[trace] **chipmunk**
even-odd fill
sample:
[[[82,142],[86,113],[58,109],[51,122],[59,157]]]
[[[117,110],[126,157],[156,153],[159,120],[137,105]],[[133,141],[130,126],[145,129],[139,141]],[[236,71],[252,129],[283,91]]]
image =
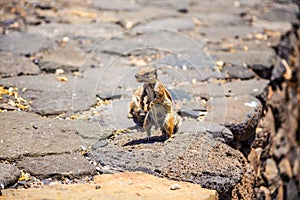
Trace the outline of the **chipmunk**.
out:
[[[144,130],[147,132],[148,140],[151,135],[151,126],[160,127],[163,133],[167,134],[169,140],[171,138],[173,133],[177,132],[181,124],[181,119],[176,112],[173,106],[173,101],[171,96],[169,92],[158,79],[157,73],[157,69],[150,67],[142,67],[135,76],[137,82],[143,83],[143,88],[142,93],[140,97],[141,101],[140,102],[140,107],[148,111],[145,117],[143,125]],[[145,109],[145,103],[144,98],[148,98],[149,103]]]

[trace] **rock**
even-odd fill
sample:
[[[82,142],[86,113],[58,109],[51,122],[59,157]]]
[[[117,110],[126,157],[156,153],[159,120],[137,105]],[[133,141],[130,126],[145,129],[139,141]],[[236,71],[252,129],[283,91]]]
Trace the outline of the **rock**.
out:
[[[147,200],[155,199],[162,200],[169,200],[174,199],[183,200],[187,198],[193,200],[214,200],[218,199],[218,191],[205,189],[195,184],[184,182],[178,182],[160,178],[147,174],[139,172],[132,173],[128,172],[121,173],[112,175],[99,175],[94,177],[94,180],[87,184],[76,184],[66,185],[58,184],[49,186],[45,186],[41,189],[35,189],[31,188],[27,190],[19,190],[11,189],[3,190],[3,196],[9,198],[20,199],[29,198],[35,200],[43,198],[46,199],[53,198],[57,199],[61,198],[64,199],[68,198],[73,199],[93,199],[96,197],[100,199],[110,199],[110,198],[127,200],[132,199],[137,199],[141,198]],[[169,186],[173,184],[180,184],[182,189],[179,190],[171,191]],[[101,185],[101,189],[95,189],[97,185]]]
[[[288,22],[292,24],[298,24],[298,21],[297,16],[299,13],[299,9],[296,5],[292,4],[284,4],[286,5],[275,4],[275,5],[262,15],[261,14],[260,19],[262,19],[267,20],[272,22],[276,21],[281,22]]]
[[[285,198],[284,194],[285,195],[284,187],[282,181],[280,181],[280,185],[278,190],[276,199],[280,200],[284,200]]]
[[[196,27],[195,26],[192,20],[188,19],[180,18],[167,18],[163,19],[159,19],[151,21],[148,23],[144,25],[138,26],[140,28],[148,28],[146,27],[155,28],[165,29],[181,31],[186,30],[192,30]]]
[[[176,190],[180,189],[180,185],[178,184],[172,184],[170,188],[170,190]]]
[[[254,190],[255,180],[256,180],[250,165],[247,163],[246,167],[246,171],[241,182],[237,184],[237,186],[233,189],[232,194],[232,199],[238,200],[241,199],[253,199],[254,195]]]
[[[68,80],[67,82],[63,82],[58,80],[56,75],[48,74],[50,75],[43,75],[43,77],[33,76],[25,76],[8,78],[0,80],[0,84],[8,87],[13,86],[21,89],[25,88],[27,89],[19,94],[27,100],[32,102],[30,107],[28,109],[32,111],[41,115],[56,115],[73,111],[76,112],[88,109],[95,104],[96,100],[96,96],[93,90],[86,89],[96,87],[97,82],[96,81],[98,74],[96,73],[94,77],[89,74],[81,78],[79,77],[76,78],[72,76],[65,76]],[[94,69],[93,71],[98,71]]]
[[[224,66],[222,71],[226,73],[228,73],[229,78],[233,78],[234,79],[238,78],[242,80],[251,79],[255,77],[255,73],[254,72],[249,70],[248,68],[241,66],[228,67]]]
[[[208,101],[208,113],[205,117],[205,121],[216,122],[230,129],[234,136],[235,140],[240,141],[245,141],[255,136],[255,129],[257,125],[261,115],[262,111],[262,106],[260,102],[256,98],[246,95],[245,96],[241,96],[225,98],[214,98]]]
[[[107,100],[112,100],[119,99],[123,96],[120,94],[115,94],[107,93],[103,93],[96,96],[98,97],[102,100],[104,101]]]
[[[259,148],[255,149],[252,148],[248,156],[248,160],[250,161],[251,166],[253,169],[253,170],[255,177],[259,177],[260,176],[261,168],[260,155],[258,155],[262,153],[258,153],[263,149]]]
[[[169,91],[172,97],[173,101],[189,101],[191,100],[191,96],[189,94],[182,90],[178,89],[169,89]]]
[[[206,101],[204,100],[200,100],[202,101],[191,101],[183,102],[182,104],[182,108],[185,108],[197,111],[207,111],[206,106]]]
[[[292,178],[293,174],[290,162],[289,161],[287,158],[283,158],[280,162],[279,164],[279,168],[281,175],[281,176],[284,181],[288,181]]]
[[[249,35],[249,34],[262,32],[264,30],[261,28],[251,27],[244,24],[243,25],[237,26],[227,26],[226,28],[226,32],[222,31],[224,30],[224,27],[222,26],[202,27],[199,29],[199,34],[203,36],[204,36],[203,39],[204,41],[217,42],[224,41],[236,38],[246,39]]]
[[[102,187],[100,185],[96,185],[95,188],[96,189],[100,189]]]
[[[183,101],[182,105],[181,106],[178,110],[178,113],[183,117],[188,117],[197,118],[206,114],[206,106],[204,102],[202,101],[199,102],[195,101],[187,101],[189,102]]]
[[[89,58],[88,59],[86,54],[79,49],[74,47],[68,46],[67,47],[63,47],[53,51],[43,54],[43,58],[42,59],[39,63],[40,69],[48,73],[55,73],[56,69],[62,69],[66,72],[70,72],[79,71],[79,69],[84,70],[82,69],[92,66],[92,62]]]
[[[214,189],[223,192],[228,192],[239,182],[244,172],[242,155],[237,151],[222,143],[217,141],[202,133],[185,133],[183,134],[177,133],[171,142],[163,144],[160,141],[161,136],[153,136],[148,143],[146,137],[144,140],[141,133],[123,133],[116,135],[114,140],[104,147],[91,151],[91,156],[96,157],[97,162],[101,163],[102,166],[106,166],[118,170],[141,171],[162,176],[176,180],[192,182],[199,184],[204,187]]]
[[[207,188],[214,188],[220,192],[227,192],[231,189],[231,187],[236,185],[235,181],[239,177],[237,176],[241,169],[238,169],[232,165],[232,161],[230,161],[232,156],[236,157],[237,154],[233,155],[223,146],[213,146],[210,148],[205,147],[202,145],[206,142],[202,140],[201,145],[197,142],[192,145],[192,149],[188,150],[183,154],[163,168],[163,175],[169,178],[186,181],[191,181],[199,184]],[[223,164],[228,165],[227,161],[231,163],[227,169],[231,169],[234,170],[230,172],[228,171],[226,177],[222,172],[224,168]],[[226,156],[220,156],[216,154],[218,150],[223,151],[227,151]],[[239,162],[243,164],[242,156],[238,158]],[[206,159],[206,163],[200,163],[202,159]],[[231,174],[231,178],[227,179],[228,172]],[[209,162],[210,158],[214,160],[214,163]],[[242,166],[240,164],[237,166]],[[216,165],[218,162],[218,166]]]
[[[214,66],[214,64],[211,59],[206,53],[203,52],[199,52],[195,54],[191,54],[187,57],[186,57],[182,55],[172,54],[157,60],[154,62],[160,65],[166,65],[171,66],[174,68],[170,68],[167,72],[168,72],[173,75],[174,74],[169,71],[172,70],[181,72],[179,71],[181,70],[174,70],[177,68],[175,67],[182,69],[194,69],[213,68]],[[181,75],[181,73],[178,74]]]
[[[16,164],[20,169],[24,169],[27,172],[36,177],[41,179],[53,177],[58,178],[64,177],[73,178],[79,178],[88,175],[93,175],[94,171],[94,166],[91,165],[85,158],[78,154],[63,154],[59,155],[51,155],[40,157],[27,158],[23,159]]]
[[[209,80],[212,79],[224,79],[226,78],[226,74],[223,72],[221,72],[210,67],[204,68],[202,68],[203,66],[204,65],[200,66],[195,65],[194,67],[187,70],[173,68],[167,69],[165,71],[168,75],[168,76],[172,77],[174,81],[180,84],[180,83],[185,82],[185,83],[188,82],[190,87],[192,86],[191,83],[196,83]]]
[[[40,73],[40,70],[38,66],[33,63],[30,59],[23,57],[15,57],[10,53],[4,52],[6,53],[2,52],[0,54],[0,77],[4,78],[7,77],[22,75],[36,75]]]
[[[219,52],[212,54],[215,56],[219,59],[224,61],[225,63],[229,63],[233,65],[242,66],[246,64],[249,67],[255,72],[259,75],[264,78],[270,78],[272,73],[272,70],[275,64],[279,64],[278,59],[274,51],[269,49],[268,50],[252,51],[240,51],[232,53],[223,52]]]
[[[3,189],[17,182],[19,177],[20,177],[21,173],[22,172],[13,165],[9,164],[0,163],[0,186],[0,190]],[[2,187],[3,185],[3,188]]]
[[[222,84],[208,83],[197,83],[192,85],[188,84],[180,86],[179,88],[190,94],[194,96],[199,96],[208,99],[211,97],[237,96],[244,95],[250,95],[261,98],[266,100],[267,96],[269,81],[260,79],[259,80],[253,79],[250,80],[230,82]]]
[[[33,113],[19,112],[7,112],[5,113],[0,113],[0,120],[2,123],[0,130],[2,134],[0,139],[4,142],[0,146],[0,159],[9,159],[14,160],[26,155],[29,156],[41,156],[49,154],[60,154],[79,150],[81,145],[90,145],[97,140],[106,138],[108,133],[97,124],[78,121],[51,119],[43,118]]]
[[[199,12],[195,13],[194,12],[194,17],[200,21],[201,22],[201,26],[219,26],[226,27],[226,29],[229,25],[229,27],[233,26],[242,25],[245,23],[242,19],[237,17],[233,14],[229,12],[210,12],[206,13]]]
[[[188,13],[188,9],[184,7],[180,7],[182,8],[178,8],[177,11],[181,13]]]
[[[292,30],[292,24],[288,22],[278,21],[270,21],[258,19],[259,20],[255,20],[257,21],[252,22],[252,26],[257,27],[258,27],[273,31],[278,31],[283,34],[285,34],[287,32]]]
[[[116,0],[111,1],[109,0],[105,0],[101,1],[93,0],[92,4],[93,4],[94,7],[101,10],[114,11],[132,11],[140,9],[138,8],[140,7],[136,4],[131,2],[120,1]]]
[[[1,35],[0,38],[1,48],[0,46],[0,51],[10,52],[16,54],[28,55],[32,55],[36,53],[41,51],[43,49],[50,49],[54,47],[55,43],[51,40],[46,37],[37,34],[25,33],[27,32],[22,33],[16,32],[14,32],[8,35]]]
[[[263,157],[263,159],[267,159],[269,156],[271,146],[272,142],[272,138],[274,137],[276,133],[275,126],[275,121],[273,113],[270,107],[268,107],[264,117],[261,118],[258,125],[256,132],[256,137],[252,145],[253,148],[262,150],[262,152],[258,151],[261,153],[261,157]]]
[[[124,99],[122,100],[115,100],[110,104],[101,106],[97,108],[97,112],[100,114],[96,116],[95,117],[100,124],[101,125],[105,127],[109,127],[115,130],[118,129],[122,129],[136,126],[132,119],[127,118],[128,112],[129,99]]]
[[[264,172],[261,174],[266,178],[271,194],[273,194],[279,186],[279,184],[280,177],[279,172],[277,166],[277,165],[273,159],[267,159],[266,164],[266,166]]]
[[[273,139],[273,144],[272,142],[271,150],[270,154],[274,156],[277,160],[279,160],[287,154],[290,148],[290,144],[286,135],[286,132],[281,128],[280,128],[277,133]]]
[[[179,130],[181,132],[194,132],[205,133],[209,135],[215,139],[221,142],[229,144],[233,139],[233,135],[231,131],[229,129],[214,122],[208,122],[202,121],[204,122],[197,121],[193,121],[187,120],[189,121],[183,121],[183,122]]]
[[[292,199],[294,200],[299,199],[298,191],[297,186],[297,185],[294,180],[290,180],[286,185],[286,199]]]
[[[94,48],[96,43],[98,44],[99,40],[101,40],[107,37],[110,37],[117,33],[119,33],[122,29],[118,25],[111,23],[104,22],[104,21],[92,23],[74,23],[70,22],[62,23],[66,16],[61,17],[62,21],[57,18],[57,12],[55,12],[51,23],[47,24],[44,24],[40,26],[32,27],[27,31],[32,34],[37,34],[41,35],[45,37],[56,38],[60,41],[67,36],[71,39],[70,42],[72,45],[73,39],[77,42],[73,44],[78,46],[87,51],[87,52]],[[55,32],[51,31],[51,30],[55,29]]]
[[[262,198],[266,200],[271,200],[271,196],[270,192],[268,188],[264,186],[260,186],[257,198]]]
[[[201,114],[201,112],[191,109],[187,108],[182,107],[184,108],[179,109],[178,113],[179,113],[180,116],[185,117],[198,118]]]

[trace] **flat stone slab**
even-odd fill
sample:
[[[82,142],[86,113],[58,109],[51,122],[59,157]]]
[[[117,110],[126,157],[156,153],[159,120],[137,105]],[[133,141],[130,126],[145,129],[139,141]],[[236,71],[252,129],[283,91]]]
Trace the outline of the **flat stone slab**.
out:
[[[11,54],[13,53],[7,53],[1,52],[0,55],[0,77],[5,78],[3,77],[8,77],[22,75],[36,75],[40,73],[41,72],[38,66],[33,63],[29,58],[21,57],[15,57]]]
[[[280,21],[271,21],[259,19],[255,21],[252,24],[253,27],[261,27],[270,30],[274,31],[278,31],[282,34],[288,33],[287,32],[292,30],[292,24],[288,22]]]
[[[78,48],[76,48],[72,46],[66,46],[68,47],[63,47],[53,51],[43,54],[42,59],[39,63],[40,68],[44,71],[49,73],[53,73],[58,69],[62,69],[66,72],[70,72],[79,71],[79,69],[83,69],[91,66],[93,62],[89,58],[87,54],[86,54]]]
[[[100,114],[94,117],[96,118],[92,121],[98,121],[99,124],[105,127],[109,127],[116,130],[117,129],[122,129],[131,127],[135,126],[135,124],[132,119],[130,119],[127,117],[129,109],[128,107],[130,99],[124,99],[120,100],[115,100],[110,104],[101,106],[97,108],[97,112]]]
[[[228,78],[240,79],[243,80],[247,79],[251,79],[255,77],[255,73],[250,69],[246,67],[242,66],[236,66],[230,67],[226,66],[221,70],[224,72],[228,75]]]
[[[190,86],[193,81],[199,82],[206,81],[210,79],[224,79],[226,78],[226,74],[223,72],[216,69],[212,67],[207,67],[209,65],[203,65],[206,66],[205,68],[202,68],[196,65],[194,67],[187,70],[185,70],[178,68],[171,68],[165,69],[165,71],[175,82],[180,83],[185,82],[189,82],[190,84]]]
[[[180,155],[176,158],[163,167],[162,171],[162,175],[172,179],[186,181],[195,183],[199,184],[205,188],[214,189],[220,192],[227,192],[231,190],[240,180],[240,176],[242,176],[244,172],[242,167],[244,163],[243,156],[239,153],[233,152],[231,148],[230,150],[227,145],[223,145],[216,141],[208,141],[205,137],[201,137],[197,134],[191,134],[195,137],[194,140],[189,140],[193,138],[187,138],[181,142],[190,143],[190,148],[186,148]]]
[[[213,68],[215,65],[210,56],[207,54],[199,52],[198,54],[191,55],[187,57],[184,57],[179,55],[175,55],[173,54],[165,57],[161,59],[155,60],[155,64],[156,63],[160,65],[167,65],[169,66],[189,69],[198,69]]]
[[[1,48],[0,46],[0,51],[4,51],[14,53],[14,54],[31,55],[40,51],[43,49],[49,49],[54,47],[55,45],[54,41],[53,41],[48,38],[41,35],[28,33],[24,32],[25,33],[14,32],[8,35],[1,35],[0,38]]]
[[[97,73],[95,73],[95,76],[91,77],[92,76],[79,77],[77,78],[73,76],[67,75],[62,75],[58,76],[53,74],[49,74],[40,76],[25,76],[8,78],[0,80],[0,85],[3,85],[7,87],[16,87],[20,89],[27,88],[23,91],[18,94],[28,101],[31,101],[30,107],[28,109],[32,111],[41,115],[56,115],[69,112],[75,112],[85,110],[87,110],[96,103],[96,96],[93,89],[91,88],[96,87]],[[67,78],[67,82],[59,81],[60,77],[64,77]]]
[[[79,43],[87,39],[93,39],[89,40],[88,44],[78,45],[83,47],[87,46],[85,49],[91,50],[96,46],[101,44],[104,38],[111,37],[115,34],[120,32],[122,29],[118,25],[110,23],[105,22],[87,23],[63,23],[55,21],[49,24],[43,24],[39,26],[30,27],[28,31],[29,33],[43,35],[41,36],[52,38],[59,38],[60,40],[64,37],[69,37],[69,39],[76,39]],[[57,12],[53,14],[57,17]],[[55,30],[53,33],[53,28]],[[77,42],[76,46],[79,44]],[[55,20],[59,21],[58,19]],[[72,41],[69,42],[72,43]]]
[[[294,24],[298,24],[299,22],[297,18],[297,16],[299,13],[299,8],[294,4],[285,4],[281,5],[279,4],[275,4],[263,14],[258,18],[266,20],[273,22],[273,21],[284,22],[288,22]]]
[[[167,177],[176,180],[191,182],[199,184],[204,187],[222,192],[231,190],[240,180],[244,172],[242,158],[242,154],[236,150],[221,142],[217,141],[204,133],[199,132],[185,133],[177,133],[171,141],[166,143],[161,142],[165,136],[161,136],[161,133],[153,132],[153,137],[148,141],[146,137],[146,133],[134,132],[128,133],[121,133],[107,144],[103,146],[95,147],[91,152],[91,156],[95,157],[97,161],[106,169],[111,169],[119,171],[127,170],[132,171],[141,171]]]
[[[178,87],[179,88],[194,96],[199,96],[208,99],[211,97],[237,96],[244,95],[249,95],[257,97],[266,97],[266,96],[268,92],[269,80],[259,79],[249,79],[251,80],[238,81],[230,82],[222,84],[212,83],[200,83],[183,85]]]
[[[221,41],[225,41],[231,39],[237,38],[241,38],[245,39],[247,38],[249,34],[253,34],[262,32],[264,30],[261,28],[255,27],[251,27],[244,24],[245,25],[237,26],[230,26],[224,27],[220,26],[206,27],[202,27],[199,29],[199,33],[204,41],[216,41],[214,42]],[[226,31],[223,30],[226,28]]]
[[[175,30],[179,31],[188,30],[193,30],[195,27],[195,25],[191,19],[177,18],[164,18],[166,19],[161,19],[153,20],[148,23],[144,25],[139,26],[136,28],[142,28],[153,27],[157,28]]]
[[[126,200],[139,199],[150,200],[154,199],[163,200],[170,200],[174,199],[183,200],[187,199],[194,200],[214,200],[218,199],[218,195],[217,191],[202,188],[198,185],[190,183],[182,182],[159,178],[145,173],[137,172],[123,172],[125,173],[99,175],[94,177],[92,182],[85,184],[77,184],[65,185],[59,184],[48,186],[44,186],[42,189],[38,188],[32,188],[25,190],[19,190],[11,189],[3,190],[3,196],[9,199],[24,199],[28,198],[33,200],[44,199],[122,199]],[[177,184],[180,188],[176,190],[170,190],[171,186]]]
[[[248,95],[243,96],[232,97],[222,98],[214,98],[208,101],[208,113],[205,117],[205,121],[209,121],[218,123],[230,129],[234,135],[234,138],[239,141],[244,141],[255,135],[255,129],[262,113],[262,107],[261,102],[257,99]]]
[[[233,53],[227,52],[218,52],[212,53],[212,55],[220,60],[224,61],[225,63],[229,63],[233,65],[242,66],[246,64],[247,65],[252,68],[257,69],[258,69],[258,67],[264,68],[266,70],[270,70],[272,67],[276,62],[276,55],[274,51],[275,50],[269,49],[265,51],[261,50],[262,51],[238,51]]]
[[[88,175],[92,175],[95,171],[94,166],[89,163],[84,157],[79,154],[63,154],[59,155],[52,155],[40,157],[29,157],[22,160],[17,163],[18,168],[23,169],[28,173],[40,179],[52,177],[59,178],[63,177],[74,178],[79,178]]]
[[[231,13],[214,12],[210,12],[206,13],[199,12],[194,14],[193,13],[193,17],[201,21],[201,26],[222,26],[220,27],[229,26],[234,26],[241,25],[245,24],[245,20],[244,22],[242,19]]]
[[[90,145],[97,140],[106,138],[105,133],[110,134],[109,132],[105,132],[98,124],[92,123],[87,123],[80,121],[51,119],[49,118],[43,118],[36,114],[23,112],[8,112],[4,113],[0,113],[0,119],[1,123],[0,130],[1,133],[0,138],[1,141],[0,146],[0,159],[16,160],[22,156],[40,156],[50,154],[59,154],[76,151],[80,149],[81,145]]]
[[[138,8],[140,7],[136,4],[131,2],[112,0],[106,0],[100,1],[94,0],[93,2],[93,6],[101,10],[119,11],[132,11],[140,9]]]
[[[0,163],[0,190],[3,189],[2,187],[6,188],[7,187],[13,184],[17,181],[21,174],[21,172],[16,166],[9,164]]]
[[[229,129],[224,126],[218,124],[214,122],[201,121],[191,120],[184,120],[179,130],[181,132],[196,132],[205,133],[211,137],[215,138],[214,139],[224,143],[230,143],[233,139],[233,134]]]
[[[196,41],[192,39],[181,33],[172,31],[167,29],[163,29],[155,27],[150,27],[146,28],[138,28],[128,33],[132,35],[120,34],[114,37],[113,37],[97,46],[94,50],[95,53],[99,52],[104,53],[121,56],[136,55],[149,55],[148,53],[150,50],[156,52],[162,51],[166,53],[181,54],[185,60],[191,60],[196,62],[196,55],[202,54],[205,55],[205,51],[203,50],[204,42],[200,40]],[[134,33],[138,32],[139,34]],[[194,56],[194,60],[192,59]]]

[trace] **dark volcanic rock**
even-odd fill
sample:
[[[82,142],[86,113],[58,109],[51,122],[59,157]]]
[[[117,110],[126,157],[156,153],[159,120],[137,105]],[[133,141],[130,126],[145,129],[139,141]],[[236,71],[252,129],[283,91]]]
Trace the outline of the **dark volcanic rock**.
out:
[[[144,25],[139,26],[140,28],[149,27],[154,27],[164,29],[168,29],[180,31],[185,30],[191,30],[195,28],[195,26],[192,20],[191,19],[173,18],[168,18],[164,19],[160,19],[152,21]]]
[[[170,89],[169,91],[171,95],[173,100],[186,101],[187,101],[191,100],[191,96],[189,94],[182,90],[178,89]]]
[[[15,54],[31,55],[40,51],[44,49],[54,48],[53,47],[55,43],[51,40],[46,37],[39,35],[35,34],[25,33],[14,32],[8,35],[1,35],[0,38],[0,42],[1,46],[0,47],[0,51],[6,51],[11,52]]]
[[[61,177],[67,177],[72,178],[77,177],[81,177],[85,175],[92,175],[94,172],[94,168],[85,158],[78,154],[64,154],[60,155],[51,155],[47,156],[30,158],[26,158],[17,163],[17,165],[20,169],[24,169],[25,171],[38,178]]]
[[[262,106],[259,100],[251,96],[245,95],[246,96],[241,96],[225,98],[214,98],[208,101],[208,113],[204,120],[209,121],[216,122],[225,126],[231,130],[234,135],[234,138],[239,141],[243,141],[247,140],[255,135],[255,129],[257,125],[262,112]]]
[[[233,135],[231,131],[229,129],[214,122],[198,121],[193,121],[189,120],[187,121],[183,121],[183,122],[179,130],[181,132],[194,132],[205,133],[208,135],[209,135],[215,139],[224,143],[230,143],[233,139]]]
[[[292,26],[291,23],[287,22],[279,21],[274,21],[260,20],[261,19],[254,21],[252,24],[252,26],[256,27],[260,27],[264,28],[268,30],[277,31],[281,32],[282,34],[286,34],[285,33],[292,30]]]
[[[98,75],[97,71],[92,78],[89,74],[82,78],[80,77],[76,78],[73,76],[64,76],[69,79],[66,83],[59,80],[59,76],[56,76],[51,74],[40,76],[25,76],[8,78],[0,80],[0,85],[17,87],[21,89],[28,88],[20,94],[20,95],[28,101],[32,101],[31,105],[28,109],[39,114],[44,115],[55,115],[74,111],[75,112],[88,109],[95,104],[96,100],[96,96],[93,90],[89,90],[88,88],[96,87]]]
[[[196,54],[192,54],[187,57],[183,57],[182,55],[177,55],[173,54],[157,60],[154,62],[160,65],[166,65],[174,67],[185,68],[190,69],[197,68],[195,69],[204,68],[209,68],[207,67],[213,68],[214,66],[214,64],[210,57],[206,54],[199,52]]]
[[[259,17],[262,19],[270,21],[276,21],[289,22],[293,24],[298,24],[298,21],[297,16],[299,13],[299,8],[294,4],[284,4],[286,5],[275,4],[275,5],[262,15]]]
[[[8,77],[22,75],[36,75],[40,73],[40,71],[39,67],[32,62],[29,58],[21,57],[12,57],[14,56],[10,53],[6,53],[2,52],[0,54],[0,77]]]
[[[82,121],[50,119],[44,118],[32,113],[20,112],[7,112],[5,113],[0,113],[0,118],[1,124],[0,128],[1,136],[0,155],[0,159],[16,159],[23,155],[36,156],[40,156],[48,154],[59,154],[79,150],[81,145],[90,145],[97,140],[106,138],[110,133],[104,131],[98,124],[92,123],[87,123]]]
[[[83,52],[76,48],[72,47],[65,47],[54,51],[47,53],[43,55],[43,58],[39,63],[40,68],[44,71],[48,72],[53,73],[58,69],[62,69],[66,72],[80,71],[79,70],[79,69],[84,67],[88,64],[87,60],[84,60],[88,57]]]
[[[243,80],[244,79],[251,79],[255,77],[255,73],[246,67],[239,66],[235,66],[233,67],[223,67],[223,68],[222,72],[223,70],[226,74],[227,72],[229,76],[229,78],[238,78]]]
[[[191,148],[184,151],[186,152],[180,155],[180,156],[165,166],[162,171],[163,175],[169,178],[185,181],[197,183],[206,188],[215,189],[220,192],[227,192],[231,190],[237,183],[241,179],[240,175],[244,174],[243,168],[243,164],[244,160],[240,153],[235,153],[228,149],[227,145],[221,145],[215,141],[210,142],[203,138],[198,137],[196,141],[188,140],[191,144]]]
[[[231,39],[236,38],[247,38],[249,34],[260,32],[264,31],[263,30],[262,28],[257,28],[248,26],[244,24],[245,25],[237,26],[229,26],[225,27],[226,29],[226,31],[224,31],[224,27],[222,26],[202,27],[199,29],[199,33],[204,36],[206,36],[202,38],[207,41],[222,41]]]
[[[91,152],[92,156],[96,156],[99,163],[107,168],[111,168],[117,170],[143,171],[152,174],[162,175],[169,178],[185,181],[197,183],[207,188],[214,189],[223,192],[229,192],[241,179],[244,172],[244,162],[241,153],[222,143],[200,132],[196,133],[186,133],[180,134],[179,132],[170,142],[164,143],[160,142],[159,136],[153,136],[150,141],[143,139],[142,133],[119,134],[115,139],[105,146],[95,149]]]
[[[102,106],[101,106],[96,110],[100,113],[99,114],[96,118],[96,119],[102,126],[109,127],[113,129],[122,129],[135,126],[135,124],[132,119],[127,118],[128,110],[129,99],[125,99],[123,100],[115,100],[110,104]]]
[[[93,2],[93,6],[101,10],[121,11],[132,11],[140,9],[138,8],[140,7],[136,4],[129,2],[125,1],[109,0],[103,0],[99,1],[95,0]]]
[[[268,91],[269,82],[268,80],[258,79],[251,79],[251,80],[228,82],[223,84],[207,83],[198,83],[191,85],[189,84],[180,86],[179,88],[195,96],[198,96],[206,98],[213,97],[236,96],[245,95],[249,95],[257,97],[261,97],[265,99],[267,95]]]
[[[224,52],[219,52],[213,53],[213,57],[214,56],[228,64],[239,66],[247,65],[248,66],[261,76],[265,78],[267,78],[271,76],[272,70],[275,64],[278,64],[278,59],[273,49],[267,49],[269,50],[251,51],[240,51],[232,53]]]
[[[8,164],[0,163],[0,186],[0,190],[3,189],[2,187],[6,188],[8,186],[15,183],[18,179],[21,174],[20,170],[18,170],[15,166]]]

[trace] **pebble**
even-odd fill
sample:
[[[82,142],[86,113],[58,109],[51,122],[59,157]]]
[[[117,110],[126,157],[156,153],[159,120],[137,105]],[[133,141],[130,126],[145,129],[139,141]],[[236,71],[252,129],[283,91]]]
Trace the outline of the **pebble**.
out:
[[[95,188],[96,189],[100,189],[102,187],[100,185],[96,185]]]
[[[176,190],[180,189],[180,185],[178,184],[172,184],[170,188],[170,190]]]

